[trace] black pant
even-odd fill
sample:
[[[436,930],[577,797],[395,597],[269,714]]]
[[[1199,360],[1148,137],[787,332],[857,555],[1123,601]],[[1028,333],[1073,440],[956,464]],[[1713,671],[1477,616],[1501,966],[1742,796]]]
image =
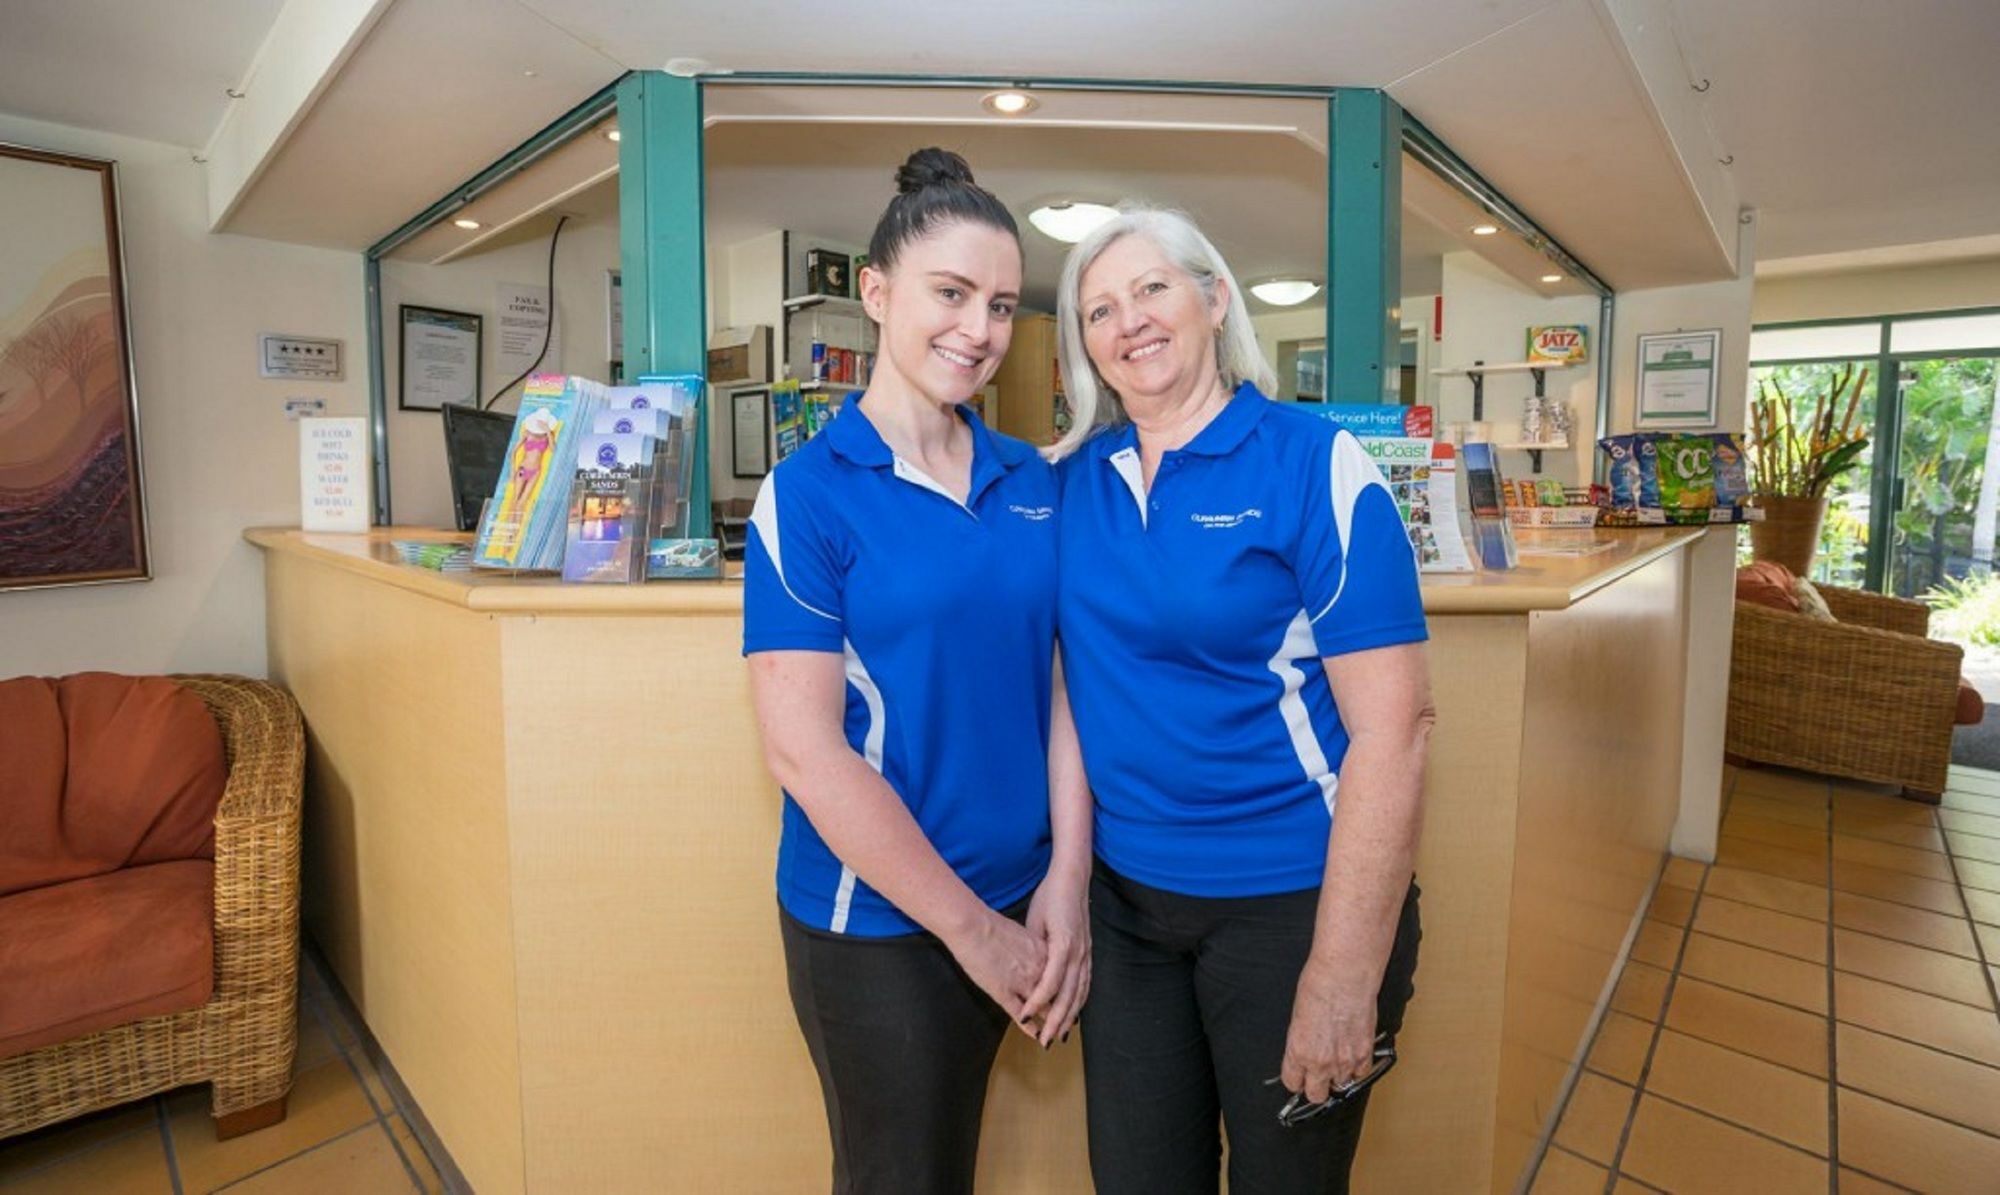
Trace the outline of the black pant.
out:
[[[1228,1128],[1230,1195],[1276,1192],[1346,1192],[1368,1093],[1289,1129],[1276,1120],[1290,1093],[1264,1081],[1280,1074],[1298,979],[1311,949],[1319,889],[1263,897],[1214,899],[1173,894],[1121,877],[1099,862],[1091,887],[1093,986],[1082,1017],[1091,1167],[1099,1195],[1188,1195],[1218,1191],[1221,1149],[1217,1116]],[[1411,883],[1378,999],[1378,1031],[1395,1034],[1411,996],[1420,936],[1417,886]]]
[[[856,938],[812,929],[780,911],[791,998],[822,1086],[833,1150],[833,1191],[838,1195],[942,1195],[972,1192],[981,1120],[989,1073],[1009,1023],[1005,1012],[967,977],[945,946],[929,933],[885,938]],[[1026,902],[1008,913],[1019,921]]]

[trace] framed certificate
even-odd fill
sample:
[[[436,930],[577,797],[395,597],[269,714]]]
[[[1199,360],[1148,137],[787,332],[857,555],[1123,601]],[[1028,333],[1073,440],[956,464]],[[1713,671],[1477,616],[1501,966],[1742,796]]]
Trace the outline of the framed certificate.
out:
[[[446,403],[478,408],[480,404],[482,316],[402,303],[399,307],[401,336],[399,383],[399,408],[405,410],[439,411]]]
[[[1718,418],[1718,365],[1722,334],[1720,328],[1700,331],[1642,335],[1638,338],[1636,426],[1640,429],[1691,429],[1715,426]]]
[[[731,413],[733,475],[738,478],[754,478],[766,476],[770,466],[770,417],[769,390],[761,388],[731,392]]]

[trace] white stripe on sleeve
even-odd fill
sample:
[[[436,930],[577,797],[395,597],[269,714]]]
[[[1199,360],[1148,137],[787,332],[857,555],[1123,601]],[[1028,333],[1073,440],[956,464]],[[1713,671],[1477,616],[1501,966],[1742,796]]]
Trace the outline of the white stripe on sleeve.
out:
[[[792,588],[784,572],[776,490],[780,473],[773,471],[760,487],[750,520],[757,532],[776,573],[788,596],[803,609],[827,619],[837,621],[837,616],[816,608],[800,598]]]

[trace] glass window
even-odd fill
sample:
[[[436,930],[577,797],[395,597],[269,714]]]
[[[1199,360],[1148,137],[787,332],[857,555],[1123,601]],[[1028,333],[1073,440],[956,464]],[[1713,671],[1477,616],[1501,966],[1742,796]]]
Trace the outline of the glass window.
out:
[[[1865,323],[1755,330],[1751,333],[1749,355],[1751,362],[1767,362],[1799,360],[1874,358],[1880,350],[1880,321],[1870,321]]]
[[[1899,320],[1891,325],[1891,350],[1897,353],[1925,353],[2000,349],[2000,313]]]

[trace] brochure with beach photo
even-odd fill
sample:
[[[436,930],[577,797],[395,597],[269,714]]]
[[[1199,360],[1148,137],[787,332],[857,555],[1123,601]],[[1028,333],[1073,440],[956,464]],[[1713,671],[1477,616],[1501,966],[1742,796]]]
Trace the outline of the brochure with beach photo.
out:
[[[1314,403],[1299,405],[1351,431],[1381,471],[1397,507],[1422,572],[1469,572],[1474,570],[1459,523],[1457,489],[1458,461],[1451,445],[1433,440],[1434,416],[1429,406]]]
[[[474,563],[476,567],[528,571],[555,571],[561,567],[578,442],[605,401],[604,386],[588,379],[543,373],[530,378],[525,385],[495,492],[482,518],[475,542]]]

